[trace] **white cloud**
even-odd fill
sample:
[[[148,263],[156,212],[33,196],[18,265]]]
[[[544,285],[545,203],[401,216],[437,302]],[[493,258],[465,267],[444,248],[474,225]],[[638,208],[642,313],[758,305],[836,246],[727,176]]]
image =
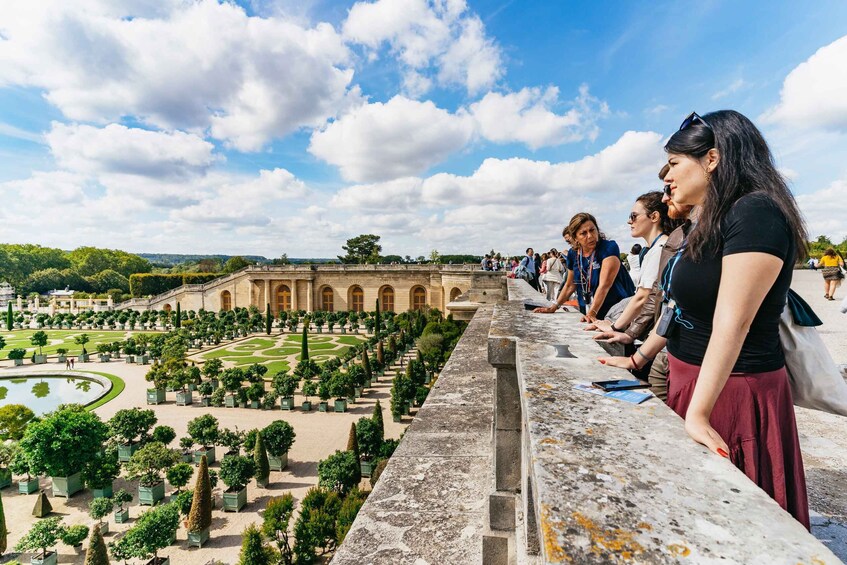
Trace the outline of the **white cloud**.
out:
[[[435,77],[442,86],[463,86],[469,93],[474,94],[492,86],[503,74],[500,49],[485,33],[483,22],[474,14],[469,12],[464,0],[378,0],[374,2],[357,2],[350,10],[343,27],[343,34],[348,41],[370,48],[370,58],[386,42],[391,52],[402,64],[407,95],[416,96],[423,94],[432,84],[431,77]]]
[[[309,151],[325,161],[340,167],[342,176],[349,181],[367,182],[391,179],[421,173],[467,144],[473,136],[473,122],[467,115],[452,114],[435,106],[431,101],[419,102],[399,95],[384,103],[376,103],[359,106],[329,125],[322,131],[312,133]]]
[[[238,5],[207,0],[164,3],[156,9],[150,2],[100,4],[95,2],[71,3],[60,1],[27,2],[22,0],[5,3],[0,32],[6,40],[0,42],[0,86],[16,85],[43,88],[47,99],[69,118],[78,121],[109,122],[131,114],[148,124],[167,129],[206,130],[240,150],[255,151],[273,137],[281,137],[300,128],[320,125],[359,94],[348,90],[354,72],[348,67],[349,53],[339,34],[328,23],[307,29],[278,18],[248,17]]]
[[[744,88],[750,85],[744,81],[742,77],[735,80],[725,88],[717,92],[712,95],[712,100],[718,100],[735,93]]]
[[[543,91],[539,88],[525,88],[515,93],[503,94],[490,92],[481,100],[471,105],[470,110],[478,124],[480,134],[487,139],[499,143],[519,141],[534,149],[544,146],[579,141],[586,138],[594,140],[599,132],[596,122],[597,118],[609,114],[608,106],[590,95],[587,86],[582,85],[579,96],[573,103],[573,107],[563,115],[556,114],[552,109],[558,102],[558,88],[549,87]]]
[[[841,179],[833,182],[826,187],[814,192],[795,196],[806,221],[810,237],[814,239],[819,235],[827,235],[838,243],[847,237],[847,179]]]
[[[651,116],[657,116],[664,113],[670,109],[670,107],[664,104],[660,104],[644,110],[644,114]]]
[[[101,128],[85,125],[67,125],[54,122],[51,131],[46,134],[46,139],[57,162],[64,169],[85,173],[103,173],[130,174],[158,178],[183,178],[200,174],[218,159],[213,155],[214,145],[195,135],[177,131],[168,133],[151,131],[114,124]]]
[[[791,71],[785,79],[778,104],[764,113],[762,118],[765,122],[791,128],[819,128],[845,131],[847,127],[847,70],[845,63],[847,59],[847,35],[818,50],[807,60]]]

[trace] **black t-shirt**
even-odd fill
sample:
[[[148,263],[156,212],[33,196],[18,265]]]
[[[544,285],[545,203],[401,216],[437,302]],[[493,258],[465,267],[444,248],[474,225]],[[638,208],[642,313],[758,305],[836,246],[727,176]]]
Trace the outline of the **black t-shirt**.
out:
[[[682,323],[677,323],[668,337],[668,351],[677,358],[695,365],[702,364],[711,333],[721,275],[723,256],[748,252],[761,252],[771,254],[783,260],[783,266],[775,282],[765,297],[752,323],[732,372],[753,373],[775,371],[784,366],[784,357],[779,338],[779,319],[786,302],[786,295],[791,283],[796,245],[784,215],[765,195],[751,194],[739,199],[728,212],[721,225],[722,241],[713,243],[698,264],[683,255],[673,271],[671,281],[671,294],[680,310]]]

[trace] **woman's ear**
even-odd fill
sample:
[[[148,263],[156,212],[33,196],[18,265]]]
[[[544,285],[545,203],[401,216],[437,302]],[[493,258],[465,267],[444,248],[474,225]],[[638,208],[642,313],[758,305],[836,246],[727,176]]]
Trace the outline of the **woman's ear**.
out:
[[[707,173],[712,173],[716,168],[720,160],[720,152],[715,148],[711,148],[703,158],[705,161],[704,167]]]

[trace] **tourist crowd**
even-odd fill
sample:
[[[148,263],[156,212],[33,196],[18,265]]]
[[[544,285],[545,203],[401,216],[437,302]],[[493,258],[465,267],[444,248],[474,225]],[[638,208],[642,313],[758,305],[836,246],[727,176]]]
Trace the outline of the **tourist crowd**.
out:
[[[587,330],[597,332],[595,339],[624,344],[625,356],[600,358],[600,363],[628,369],[685,420],[685,429],[694,440],[729,459],[808,529],[809,517],[804,471],[784,355],[779,340],[779,320],[786,302],[795,263],[806,258],[807,235],[798,207],[761,133],[749,119],[734,111],[719,111],[704,115],[690,114],[666,143],[667,162],[659,173],[664,189],[643,193],[635,199],[628,219],[631,235],[643,243],[631,249],[629,272],[624,266],[618,244],[606,237],[594,215],[583,211],[572,216],[562,233],[567,251],[553,249],[540,255],[530,247],[514,268],[514,274],[545,294],[552,304],[534,311],[554,314],[574,296]],[[844,261],[828,252],[822,260],[826,298],[833,299]]]

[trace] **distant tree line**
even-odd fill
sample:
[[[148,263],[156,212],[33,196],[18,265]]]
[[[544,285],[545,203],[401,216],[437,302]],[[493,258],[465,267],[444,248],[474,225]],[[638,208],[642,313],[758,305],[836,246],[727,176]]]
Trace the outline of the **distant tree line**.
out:
[[[828,236],[821,235],[815,240],[810,242],[808,253],[810,257],[820,258],[828,248],[832,248],[842,255],[842,257],[847,257],[847,237],[844,238],[840,244],[835,244]]]

